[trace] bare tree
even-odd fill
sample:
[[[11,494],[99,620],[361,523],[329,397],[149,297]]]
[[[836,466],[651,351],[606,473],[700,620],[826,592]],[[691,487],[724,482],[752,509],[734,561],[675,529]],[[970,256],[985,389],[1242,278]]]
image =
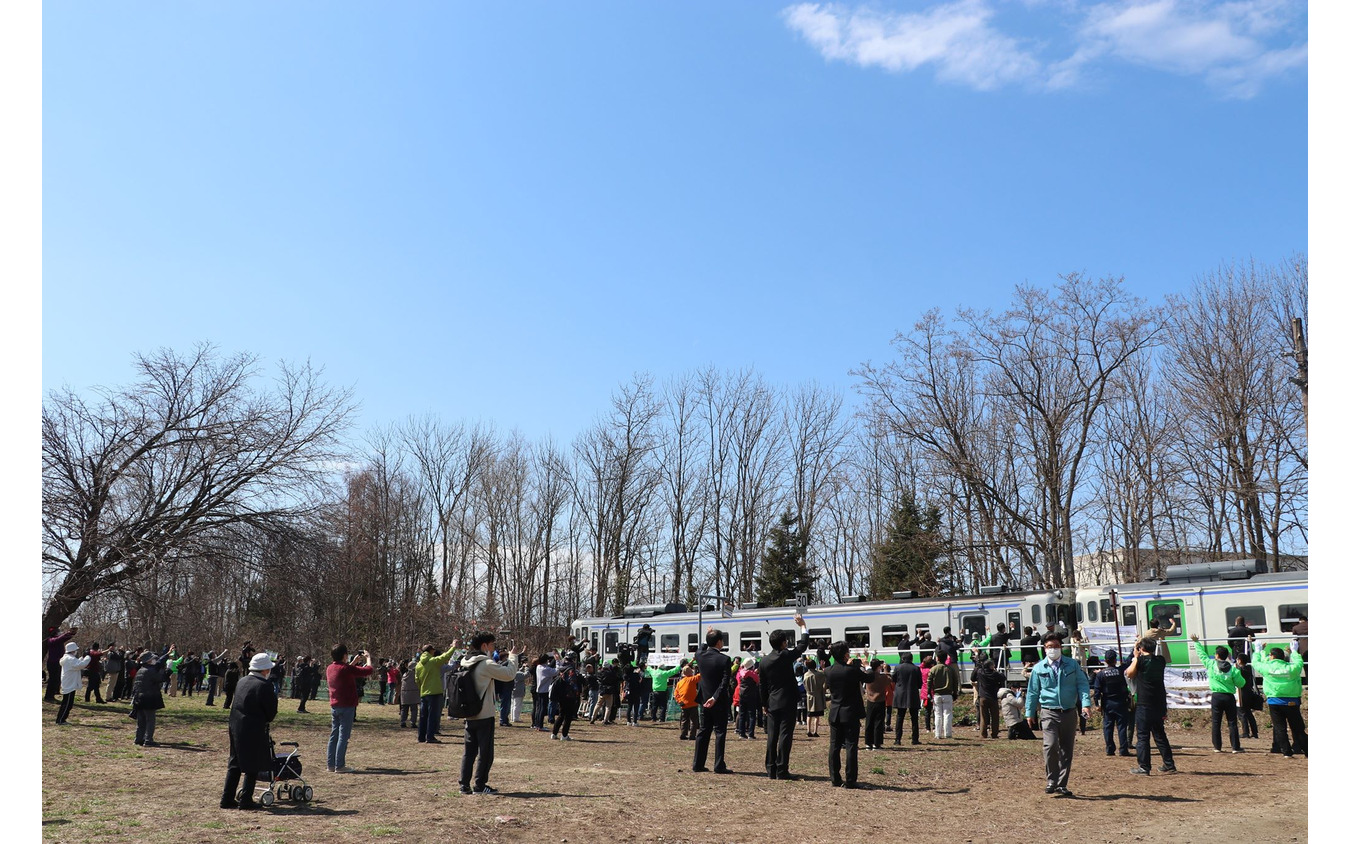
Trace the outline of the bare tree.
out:
[[[184,356],[165,350],[135,358],[139,379],[128,388],[96,390],[98,401],[91,404],[69,389],[52,392],[43,408],[43,569],[58,581],[45,609],[44,626],[58,625],[93,595],[114,588],[163,563],[214,532],[242,524],[262,531],[275,530],[315,506],[317,487],[345,454],[338,441],[346,428],[351,408],[350,393],[326,386],[312,367],[281,365],[275,385],[257,389],[258,359],[246,354],[222,357],[209,345]]]

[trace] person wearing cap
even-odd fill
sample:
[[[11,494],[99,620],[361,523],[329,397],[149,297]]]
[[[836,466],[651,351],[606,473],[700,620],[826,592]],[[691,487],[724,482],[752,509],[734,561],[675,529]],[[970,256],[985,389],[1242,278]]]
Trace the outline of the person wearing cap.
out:
[[[249,662],[249,673],[239,681],[230,712],[229,731],[229,758],[226,778],[220,805],[222,809],[252,809],[256,807],[253,795],[258,773],[272,771],[273,754],[267,725],[275,718],[278,705],[276,690],[269,677],[275,663],[265,651],[254,655]],[[237,798],[236,792],[243,776],[242,800]]]
[[[1104,656],[1106,666],[1098,670],[1092,680],[1091,686],[1094,702],[1101,707],[1103,719],[1103,730],[1107,756],[1115,756],[1118,748],[1123,757],[1130,751],[1127,726],[1129,715],[1130,693],[1122,671],[1117,667],[1118,655],[1115,650],[1108,650]]]
[[[59,659],[60,691],[62,696],[55,720],[56,725],[64,725],[73,707],[76,693],[81,685],[81,671],[90,664],[91,656],[77,657],[78,647],[74,641],[67,641],[64,646],[65,654]]]
[[[139,667],[135,672],[131,691],[132,715],[136,718],[137,726],[135,744],[148,747],[156,746],[154,735],[157,711],[165,707],[162,690],[164,673],[162,664],[151,651],[145,651],[138,658]]]
[[[1077,706],[1081,704],[1085,716],[1090,717],[1092,704],[1088,679],[1082,667],[1074,659],[1062,655],[1062,635],[1051,632],[1042,639],[1047,655],[1032,668],[1026,696],[1025,716],[1028,723],[1034,725],[1039,710],[1047,782],[1045,793],[1061,797],[1073,797],[1068,787],[1078,715]]]

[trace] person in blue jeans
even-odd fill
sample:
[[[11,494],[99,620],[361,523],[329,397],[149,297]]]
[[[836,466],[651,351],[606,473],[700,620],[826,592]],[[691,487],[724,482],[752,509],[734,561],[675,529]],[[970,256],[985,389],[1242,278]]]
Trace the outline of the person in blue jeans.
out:
[[[332,722],[327,751],[327,764],[329,772],[350,773],[353,769],[346,767],[346,752],[358,703],[357,680],[370,676],[373,671],[368,653],[361,649],[352,661],[348,662],[348,651],[345,644],[337,644],[330,651],[332,662],[327,666],[326,677],[329,690]]]
[[[447,651],[437,655],[432,644],[426,644],[422,647],[421,654],[414,668],[414,674],[418,684],[420,696],[420,716],[417,722],[419,743],[442,743],[436,736],[439,730],[440,720],[444,705],[443,669],[451,660],[459,646],[459,640],[455,639]]]

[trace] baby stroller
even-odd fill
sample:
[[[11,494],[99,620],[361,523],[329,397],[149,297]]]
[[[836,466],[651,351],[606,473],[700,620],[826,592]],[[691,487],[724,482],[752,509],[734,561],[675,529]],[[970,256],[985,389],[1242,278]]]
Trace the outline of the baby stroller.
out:
[[[256,800],[264,807],[272,806],[278,799],[289,800],[299,803],[307,803],[313,800],[313,789],[302,779],[302,766],[298,751],[298,742],[281,742],[280,746],[293,748],[289,753],[280,753],[276,751],[277,743],[272,742],[272,758],[273,762],[271,771],[259,772],[255,789]],[[239,801],[245,800],[242,787],[236,796]]]

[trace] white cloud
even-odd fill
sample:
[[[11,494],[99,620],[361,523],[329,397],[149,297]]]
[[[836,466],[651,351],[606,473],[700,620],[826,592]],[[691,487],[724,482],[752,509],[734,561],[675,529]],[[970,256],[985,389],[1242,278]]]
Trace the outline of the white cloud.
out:
[[[1044,56],[1050,40],[1028,43],[1009,36],[994,25],[994,7],[986,0],[940,0],[916,12],[886,12],[867,7],[800,3],[783,11],[788,25],[827,58],[904,74],[928,66],[938,79],[986,91],[1013,83],[1056,90],[1078,86],[1088,71],[1111,60],[1180,75],[1200,77],[1227,96],[1253,97],[1268,79],[1307,66],[1306,5],[1294,0],[1020,0],[1023,13],[1041,16],[1073,49],[1067,58]]]
[[[907,72],[930,64],[938,78],[984,90],[1032,77],[1039,72],[1039,62],[1013,39],[990,27],[991,10],[980,0],[957,0],[920,13],[885,13],[862,8],[851,11],[836,5],[799,4],[784,11],[788,24],[829,59],[849,61],[864,67],[877,66],[893,72]]]

